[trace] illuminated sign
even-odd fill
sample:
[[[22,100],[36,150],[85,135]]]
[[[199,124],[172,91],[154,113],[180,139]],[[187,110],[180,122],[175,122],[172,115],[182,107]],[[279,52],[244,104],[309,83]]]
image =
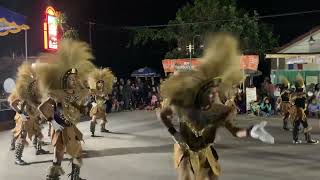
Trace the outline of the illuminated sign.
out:
[[[50,6],[48,7],[47,7],[45,15],[44,30],[44,49],[49,50],[57,50],[58,48],[58,13]]]

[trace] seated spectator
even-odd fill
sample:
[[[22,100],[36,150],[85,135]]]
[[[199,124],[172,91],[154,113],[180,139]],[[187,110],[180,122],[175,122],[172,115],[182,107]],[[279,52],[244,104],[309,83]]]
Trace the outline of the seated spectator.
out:
[[[260,116],[260,106],[258,101],[254,101],[250,102],[250,109],[253,114],[257,116]]]
[[[268,97],[265,97],[263,101],[260,105],[260,115],[265,116],[263,117],[268,117],[272,115],[273,115],[272,106]]]
[[[153,93],[151,97],[151,106],[154,107],[155,107],[157,102],[158,102],[158,99],[155,93]]]
[[[112,107],[111,112],[119,112],[120,110],[120,103],[116,100],[118,99],[113,99],[112,102]]]
[[[320,117],[320,103],[318,102],[317,101],[316,96],[313,96],[310,100],[308,107],[309,116],[314,116],[318,118]]]

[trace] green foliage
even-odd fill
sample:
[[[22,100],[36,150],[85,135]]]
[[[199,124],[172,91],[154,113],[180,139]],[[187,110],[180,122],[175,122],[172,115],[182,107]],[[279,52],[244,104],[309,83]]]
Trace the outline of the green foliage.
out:
[[[77,30],[74,28],[69,26],[67,22],[68,22],[68,19],[66,14],[64,13],[60,13],[59,18],[58,16],[57,22],[61,29],[63,34],[62,37],[62,39],[79,39],[79,35],[78,30]]]
[[[73,28],[71,28],[69,29],[63,33],[63,34],[62,38],[65,39],[79,39],[79,34],[77,30]]]
[[[241,49],[245,52],[251,52],[262,53],[271,49],[277,45],[277,38],[275,38],[270,27],[264,24],[258,22],[257,13],[255,12],[251,16],[242,10],[237,9],[235,0],[194,0],[192,4],[187,4],[176,12],[176,19],[169,21],[168,26],[164,28],[142,28],[135,30],[135,34],[133,42],[133,45],[144,44],[150,41],[158,40],[167,42],[170,46],[174,47],[166,54],[166,58],[176,58],[187,57],[188,53],[186,50],[186,46],[190,43],[195,42],[195,52],[193,56],[199,56],[201,53],[200,45],[203,44],[204,38],[209,34],[213,32],[224,31],[233,33],[239,37],[241,44]],[[191,22],[199,22],[201,23],[194,24]]]

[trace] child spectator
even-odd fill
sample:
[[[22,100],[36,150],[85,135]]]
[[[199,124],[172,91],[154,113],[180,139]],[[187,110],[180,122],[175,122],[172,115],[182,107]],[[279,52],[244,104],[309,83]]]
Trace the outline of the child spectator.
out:
[[[265,117],[268,117],[272,115],[273,114],[272,110],[272,106],[268,97],[265,97],[263,101],[260,105],[260,114]]]

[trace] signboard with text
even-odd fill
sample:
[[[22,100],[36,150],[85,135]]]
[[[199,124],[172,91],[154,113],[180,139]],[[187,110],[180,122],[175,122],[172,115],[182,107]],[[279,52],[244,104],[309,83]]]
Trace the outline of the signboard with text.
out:
[[[194,59],[166,59],[162,61],[163,67],[165,72],[168,73],[168,72],[181,71],[193,69],[197,67],[201,62],[201,60],[197,58],[192,58]],[[240,59],[240,63],[241,69],[248,70],[252,70],[256,71],[258,67],[259,61],[259,56],[257,55],[242,55]],[[191,65],[190,63],[191,61]]]
[[[48,6],[45,13],[44,30],[44,49],[47,50],[57,50],[58,48],[58,13],[52,8],[54,7]]]

